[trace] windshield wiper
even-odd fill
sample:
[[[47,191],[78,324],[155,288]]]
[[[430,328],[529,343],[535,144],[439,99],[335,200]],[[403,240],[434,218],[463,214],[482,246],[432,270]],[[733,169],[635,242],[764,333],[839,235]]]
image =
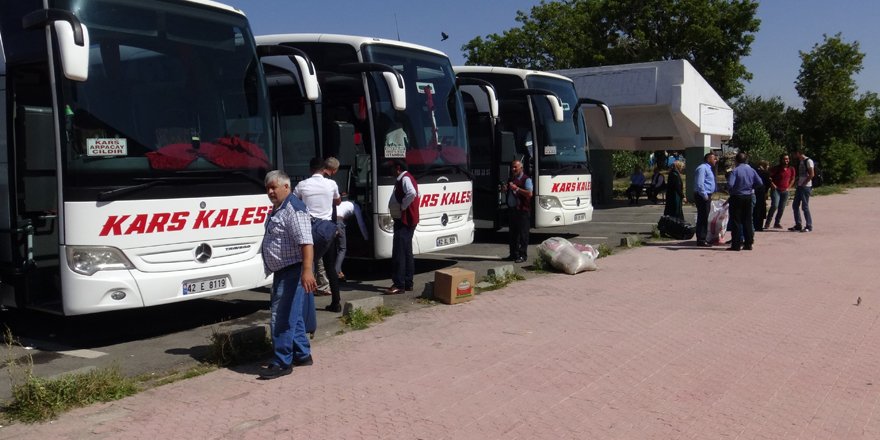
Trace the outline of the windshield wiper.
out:
[[[142,191],[155,186],[184,181],[203,180],[216,180],[219,178],[213,177],[167,177],[163,178],[141,179],[136,180],[147,180],[143,183],[121,187],[110,190],[103,191],[97,194],[97,201],[103,202],[116,200],[126,195]]]
[[[426,171],[416,176],[418,180],[419,179],[428,175],[433,174],[439,172],[452,171],[456,171],[460,172],[464,174],[471,180],[473,180],[473,174],[465,167],[461,165],[453,164],[447,164],[445,165],[441,165],[433,166],[429,167]]]

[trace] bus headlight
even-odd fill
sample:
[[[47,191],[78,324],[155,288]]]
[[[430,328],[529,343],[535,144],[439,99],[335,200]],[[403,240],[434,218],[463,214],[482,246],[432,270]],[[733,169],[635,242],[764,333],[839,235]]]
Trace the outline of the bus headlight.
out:
[[[378,214],[378,224],[381,230],[388,233],[393,233],[393,220],[390,214]]]
[[[135,267],[131,263],[119,249],[111,247],[94,247],[70,246],[66,248],[68,265],[71,270],[77,273],[90,276],[101,270],[115,270],[132,269]]]
[[[554,196],[538,196],[538,203],[542,209],[549,210],[555,208],[561,208],[562,206],[558,198]]]

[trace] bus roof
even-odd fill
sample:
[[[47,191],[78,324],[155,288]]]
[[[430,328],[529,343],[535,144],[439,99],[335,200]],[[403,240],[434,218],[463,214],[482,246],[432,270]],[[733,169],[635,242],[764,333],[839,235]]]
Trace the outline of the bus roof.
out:
[[[243,15],[245,15],[243,11],[239,9],[226,4],[221,3],[211,0],[184,0],[191,3],[196,3],[215,8],[222,9],[237,13]]]
[[[281,34],[257,36],[256,40],[258,44],[276,44],[296,42],[321,42],[343,44],[347,44],[358,49],[363,45],[378,44],[407,48],[419,51],[428,52],[448,58],[446,54],[441,51],[427,47],[405,42],[374,37],[357,36],[333,34],[305,33],[293,33],[291,34]]]
[[[541,71],[515,68],[488,66],[454,66],[453,68],[456,73],[489,73],[516,76],[524,80],[529,76],[543,76],[557,79],[572,83],[574,82],[568,77],[553,73]]]

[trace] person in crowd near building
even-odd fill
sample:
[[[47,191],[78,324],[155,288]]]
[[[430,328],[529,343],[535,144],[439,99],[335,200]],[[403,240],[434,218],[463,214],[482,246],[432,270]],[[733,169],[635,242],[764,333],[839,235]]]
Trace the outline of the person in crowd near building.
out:
[[[390,164],[396,179],[393,192],[389,202],[389,208],[393,221],[392,262],[392,285],[386,290],[386,294],[396,294],[414,290],[414,259],[412,247],[412,242],[415,229],[419,221],[419,198],[418,187],[415,177],[408,171],[406,163],[401,160],[395,160]]]
[[[747,161],[748,157],[745,152],[738,152],[735,157],[736,166],[728,176],[728,183],[730,218],[732,224],[731,235],[731,246],[727,249],[733,251],[752,250],[754,241],[754,230],[752,201],[756,190],[762,186],[762,181],[755,169],[748,165]]]
[[[764,226],[765,229],[769,229],[772,218],[774,229],[782,229],[781,220],[789,195],[789,189],[794,183],[796,174],[795,170],[790,164],[790,155],[781,153],[778,164],[770,169],[770,191],[771,205]]]
[[[272,362],[259,374],[262,379],[271,379],[290,374],[294,365],[311,365],[313,361],[302,312],[305,298],[317,288],[313,272],[313,248],[310,217],[303,202],[291,194],[290,179],[284,172],[276,170],[268,172],[264,181],[268,197],[273,205],[273,209],[266,223],[261,249],[266,274],[273,273],[270,327],[274,354]]]
[[[651,179],[651,183],[647,189],[647,198],[653,203],[658,203],[659,195],[663,193],[666,189],[666,180],[661,171],[662,168],[659,164],[654,167],[654,171]]]
[[[813,160],[806,156],[802,147],[797,150],[795,154],[798,161],[796,177],[797,181],[797,185],[792,206],[795,224],[789,231],[811,232],[813,229],[813,224],[811,214],[809,207],[809,201],[812,191],[812,179],[815,175],[815,166]],[[801,209],[803,212],[803,217],[805,224],[802,223],[801,216]]]
[[[664,215],[675,217],[684,220],[682,204],[687,201],[684,196],[683,181],[681,175],[684,165],[681,161],[675,161],[670,168],[668,178],[668,182],[666,186],[666,203],[664,211]]]
[[[531,200],[534,188],[531,178],[524,172],[522,162],[514,159],[511,163],[511,175],[506,184],[502,185],[502,191],[506,193],[506,201],[508,208],[509,234],[509,254],[507,259],[519,263],[526,262],[529,237],[531,210]]]
[[[645,177],[642,168],[637,165],[633,168],[633,172],[630,177],[630,185],[625,192],[629,201],[629,205],[637,205],[645,182]]]
[[[338,229],[337,240],[337,248],[336,269],[339,281],[345,281],[346,279],[342,270],[342,266],[347,252],[347,243],[348,239],[347,232],[346,223],[350,218],[354,218],[358,226],[364,241],[369,240],[369,234],[359,205],[349,200],[344,200],[337,207],[337,225]]]
[[[711,198],[716,189],[714,167],[717,161],[717,156],[711,152],[704,155],[704,162],[696,167],[694,178],[693,201],[697,209],[697,221],[695,227],[696,242],[698,246],[712,246],[706,241],[708,230],[708,219],[711,206]]]
[[[754,191],[755,204],[753,212],[753,226],[755,231],[763,231],[766,217],[767,219],[767,194],[770,187],[771,181],[769,173],[769,163],[765,160],[761,160],[757,162],[756,171],[761,180],[761,187]]]
[[[342,202],[336,182],[324,176],[324,161],[317,157],[310,160],[310,168],[313,174],[310,178],[300,181],[293,190],[293,194],[302,200],[307,207],[313,224],[315,248],[315,259],[322,260],[324,267],[330,269],[326,273],[332,297],[331,302],[325,309],[335,313],[341,312],[341,298],[338,277],[334,269],[336,265],[336,241],[337,225],[333,218],[335,207]]]

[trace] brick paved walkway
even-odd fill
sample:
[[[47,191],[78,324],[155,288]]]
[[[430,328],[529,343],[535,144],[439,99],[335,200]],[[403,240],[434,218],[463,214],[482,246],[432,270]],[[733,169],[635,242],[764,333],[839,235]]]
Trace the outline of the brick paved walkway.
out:
[[[0,438],[71,439],[239,439],[293,438],[314,439],[868,439],[880,439],[880,298],[876,286],[880,224],[880,189],[856,189],[847,194],[812,199],[816,231],[806,234],[775,231],[758,233],[754,252],[726,252],[722,248],[704,249],[670,243],[646,246],[600,260],[600,271],[573,276],[551,275],[513,284],[507,289],[484,294],[469,304],[433,307],[397,316],[368,330],[348,333],[314,347],[314,366],[297,368],[292,375],[268,382],[256,381],[252,369],[226,370],[157,388],[123,400],[73,411],[48,424],[11,426],[0,429]]]

